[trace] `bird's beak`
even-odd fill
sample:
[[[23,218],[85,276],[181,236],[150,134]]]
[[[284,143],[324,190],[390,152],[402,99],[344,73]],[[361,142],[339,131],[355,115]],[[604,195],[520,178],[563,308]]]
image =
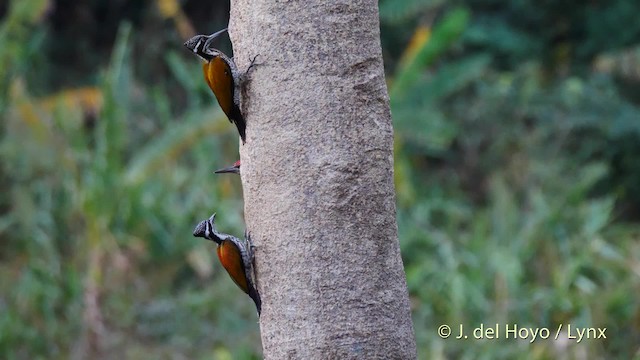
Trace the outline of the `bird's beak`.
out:
[[[203,49],[209,49],[213,47],[211,44],[218,36],[227,31],[228,28],[225,28],[221,30],[205,37],[207,37],[207,39],[203,46]]]
[[[216,170],[214,173],[218,174],[225,173],[232,173],[239,174],[240,171],[238,167],[232,166],[230,167],[228,167]]]
[[[191,38],[184,43],[184,46],[195,54],[203,60],[207,61],[211,60],[209,56],[208,57],[204,50],[211,48],[212,41],[225,32],[227,32],[228,28],[225,28],[210,35],[196,35]]]
[[[209,41],[216,38],[217,37],[223,33],[228,31],[228,28],[224,28],[224,29],[218,31],[212,34],[207,36],[209,39]]]

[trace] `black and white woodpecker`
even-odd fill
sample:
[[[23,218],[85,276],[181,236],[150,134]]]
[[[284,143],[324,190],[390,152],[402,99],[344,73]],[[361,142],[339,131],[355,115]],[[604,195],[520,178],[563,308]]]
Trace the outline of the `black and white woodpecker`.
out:
[[[234,61],[221,51],[212,46],[213,41],[223,33],[227,31],[227,27],[210,35],[197,35],[187,40],[184,44],[187,48],[204,61],[203,68],[204,76],[207,83],[214,94],[220,106],[230,121],[235,124],[237,128],[243,143],[245,143],[246,137],[245,129],[246,125],[240,106],[241,87],[245,79],[245,74],[254,66],[255,56],[246,72],[242,73],[239,71]]]
[[[245,231],[245,242],[231,235],[218,232],[215,226],[215,212],[209,219],[201,221],[196,227],[193,232],[194,236],[203,238],[214,241],[217,245],[217,254],[221,264],[238,287],[240,287],[254,302],[259,316],[261,312],[261,300],[253,281],[253,250],[249,234]]]

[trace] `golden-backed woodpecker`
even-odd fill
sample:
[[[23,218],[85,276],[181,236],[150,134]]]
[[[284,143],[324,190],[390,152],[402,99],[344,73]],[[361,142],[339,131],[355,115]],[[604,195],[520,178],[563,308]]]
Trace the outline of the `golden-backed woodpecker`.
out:
[[[229,173],[240,174],[240,160],[237,160],[232,166],[223,168],[215,171],[215,173],[219,174],[222,173]]]
[[[217,245],[217,254],[220,262],[234,282],[247,294],[251,297],[254,302],[259,316],[261,312],[261,300],[252,280],[253,264],[253,251],[249,234],[245,232],[245,242],[241,241],[237,238],[231,235],[218,232],[215,227],[215,212],[209,219],[201,221],[194,230],[193,235],[199,237],[214,241]]]
[[[197,35],[186,41],[184,45],[190,50],[204,61],[203,68],[204,76],[207,83],[214,94],[220,106],[230,121],[235,124],[237,128],[243,143],[245,142],[245,130],[246,126],[244,118],[241,112],[240,103],[241,87],[245,75],[240,73],[234,61],[218,49],[213,48],[212,44],[213,40],[228,30],[226,28],[210,35]],[[254,58],[246,72],[252,67],[255,60]]]

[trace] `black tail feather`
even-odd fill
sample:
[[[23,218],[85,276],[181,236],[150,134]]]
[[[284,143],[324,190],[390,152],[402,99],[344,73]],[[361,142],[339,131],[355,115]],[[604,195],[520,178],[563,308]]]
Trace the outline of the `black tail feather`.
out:
[[[240,107],[238,107],[234,105],[230,119],[236,126],[243,143],[244,144],[246,140],[246,132],[245,134],[246,124],[244,118],[239,108]]]
[[[257,309],[258,315],[259,317],[261,314],[261,299],[259,294],[255,288],[256,287],[254,287],[250,285],[249,287],[249,291],[248,295],[251,297],[255,304]]]

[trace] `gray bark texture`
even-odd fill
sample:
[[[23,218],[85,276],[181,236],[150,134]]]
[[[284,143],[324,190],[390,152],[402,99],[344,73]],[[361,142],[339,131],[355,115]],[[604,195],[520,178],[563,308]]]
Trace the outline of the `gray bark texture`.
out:
[[[381,50],[377,0],[231,0],[230,32],[239,69],[246,69],[254,55],[259,55],[248,77],[243,110],[247,124],[247,143],[241,146],[241,170],[247,227],[254,243],[257,284],[264,305],[260,322],[264,358],[270,359],[416,359],[416,349],[405,277],[398,244],[393,173],[393,132]]]

